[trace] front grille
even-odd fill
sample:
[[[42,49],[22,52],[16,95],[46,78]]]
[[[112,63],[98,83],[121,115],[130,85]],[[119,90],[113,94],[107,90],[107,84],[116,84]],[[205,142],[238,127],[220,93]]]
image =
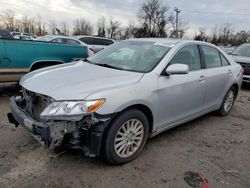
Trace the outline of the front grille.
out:
[[[40,121],[41,121],[40,116],[41,112],[51,103],[51,98],[50,98],[46,96],[42,95],[29,91],[25,89],[23,89],[23,95],[26,101],[26,107],[25,109],[28,114],[32,116],[35,120]]]
[[[250,75],[250,63],[246,63],[238,62],[242,67],[244,70],[244,75]]]

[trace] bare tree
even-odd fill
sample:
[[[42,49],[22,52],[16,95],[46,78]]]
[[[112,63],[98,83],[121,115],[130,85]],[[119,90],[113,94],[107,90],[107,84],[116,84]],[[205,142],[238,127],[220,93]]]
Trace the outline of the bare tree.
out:
[[[188,23],[183,21],[181,16],[179,15],[177,24],[174,20],[177,19],[173,17],[175,16],[171,16],[170,18],[170,22],[172,26],[170,30],[173,30],[170,33],[170,38],[181,38],[183,37],[185,33],[188,28]]]
[[[64,22],[61,22],[60,26],[61,24],[60,30],[62,35],[69,35],[70,31],[69,30],[68,24],[67,23],[63,21]]]
[[[75,35],[92,35],[93,31],[93,27],[88,20],[87,20],[83,18],[79,19],[77,19],[74,24],[73,33]]]
[[[114,19],[110,18],[108,29],[108,36],[111,38],[115,38],[116,35],[120,33],[121,33],[120,28],[121,23],[117,20],[112,20]]]
[[[127,39],[135,37],[136,33],[138,29],[136,26],[135,22],[133,21],[129,21],[129,23],[127,27],[128,28],[125,28],[124,38]]]
[[[97,22],[98,36],[103,37],[107,36],[106,35],[106,29],[107,31],[106,24],[106,18],[105,17],[101,17],[100,20],[99,18]]]
[[[138,33],[136,34],[140,37],[165,37],[167,36],[166,27],[169,22],[172,18],[172,16],[168,14],[169,10],[169,7],[165,4],[163,4],[161,0],[147,0],[147,1],[143,3],[142,7],[139,10],[138,15],[139,21],[141,24],[140,28],[138,28]]]
[[[43,35],[42,28],[42,23],[41,16],[38,14],[36,18],[36,28],[37,26],[36,34],[39,36]]]
[[[50,31],[52,35],[55,35],[57,31],[57,22],[54,20],[50,20],[49,25]]]
[[[2,12],[2,14],[0,14],[0,17],[3,23],[4,26],[5,24],[5,28],[10,31],[14,31],[15,29],[15,12],[13,10],[7,9],[7,10]]]
[[[207,28],[201,27],[200,29],[199,27],[199,32],[197,33],[195,33],[194,40],[205,41],[207,42],[209,40],[209,36],[207,34]]]
[[[20,21],[21,25],[21,28],[19,28],[20,31],[28,33],[34,33],[35,29],[35,25],[34,20],[33,18],[29,18],[28,16],[23,16],[23,17]]]

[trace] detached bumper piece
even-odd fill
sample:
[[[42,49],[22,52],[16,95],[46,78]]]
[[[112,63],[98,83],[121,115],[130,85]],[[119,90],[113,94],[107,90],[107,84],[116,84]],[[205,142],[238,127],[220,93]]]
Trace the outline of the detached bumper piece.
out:
[[[18,106],[18,103],[22,101],[15,100],[17,99],[15,97],[11,97],[10,102],[11,113],[9,113],[7,114],[9,122],[13,124],[17,127],[20,125],[33,135],[32,136],[36,138],[41,144],[43,144],[48,148],[50,144],[51,139],[49,126],[43,123],[36,121],[25,112]]]

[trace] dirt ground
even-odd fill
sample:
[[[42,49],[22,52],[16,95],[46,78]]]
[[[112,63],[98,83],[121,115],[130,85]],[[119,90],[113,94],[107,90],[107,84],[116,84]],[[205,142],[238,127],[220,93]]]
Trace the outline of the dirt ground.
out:
[[[41,146],[21,127],[16,128],[8,123],[6,115],[9,110],[8,98],[16,92],[16,87],[12,85],[0,85],[0,187],[56,187],[65,188],[88,187],[122,187],[126,188],[133,187],[155,187],[186,188],[190,187],[184,180],[184,176],[185,172],[190,171],[201,173],[206,177],[209,183],[209,188],[250,188],[250,88],[244,88],[241,92],[230,115],[226,117],[220,117],[213,114],[209,114],[183,125],[166,132],[148,141],[147,145],[139,158],[128,164],[120,166],[111,166],[104,163],[97,158],[92,159],[84,157],[80,152],[67,152],[55,158],[49,158],[45,149]]]

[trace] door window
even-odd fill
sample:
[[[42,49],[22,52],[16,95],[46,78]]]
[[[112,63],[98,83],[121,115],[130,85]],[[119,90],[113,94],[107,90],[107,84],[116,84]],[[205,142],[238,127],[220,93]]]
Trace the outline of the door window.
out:
[[[210,68],[221,67],[221,62],[220,55],[217,49],[210,47],[206,46],[202,46],[202,48],[204,56],[204,60],[207,68]]]
[[[201,69],[201,62],[199,50],[197,45],[189,45],[184,47],[180,50],[178,52],[173,58],[170,63],[171,64],[185,64],[189,66],[189,70],[191,71],[193,70],[197,70]]]
[[[226,66],[230,65],[230,64],[226,58],[221,54],[220,53],[221,57],[222,66]]]

